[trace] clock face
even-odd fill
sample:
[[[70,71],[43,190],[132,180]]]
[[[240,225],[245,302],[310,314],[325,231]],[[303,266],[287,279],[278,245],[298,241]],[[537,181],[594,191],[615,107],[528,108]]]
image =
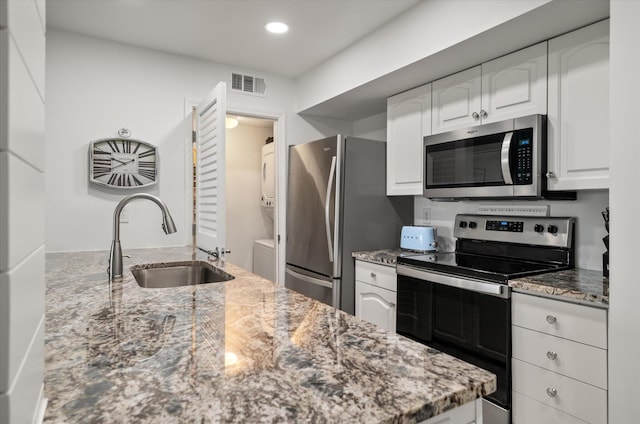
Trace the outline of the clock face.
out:
[[[89,176],[90,182],[103,186],[129,189],[149,186],[157,183],[157,154],[156,147],[142,141],[131,139],[113,138],[115,139],[104,139],[91,142],[89,156]]]

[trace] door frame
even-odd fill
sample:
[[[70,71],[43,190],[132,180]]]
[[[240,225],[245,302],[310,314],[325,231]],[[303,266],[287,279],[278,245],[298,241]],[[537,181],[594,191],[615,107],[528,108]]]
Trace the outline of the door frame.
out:
[[[276,282],[279,286],[284,286],[285,262],[285,248],[280,248],[282,240],[286,240],[286,197],[287,161],[285,111],[257,110],[227,103],[226,115],[235,114],[254,118],[272,120],[276,124],[273,132],[276,145],[275,165],[276,171],[276,203],[274,209],[274,229],[275,241],[274,245],[276,261],[275,268]],[[192,108],[197,106],[202,99],[185,98],[184,109],[185,117],[189,123],[189,146],[191,142],[191,118]],[[192,190],[191,186],[192,168],[186,165],[188,175],[185,190],[185,203],[191,207],[192,201]],[[185,160],[189,160],[191,156],[190,148]]]

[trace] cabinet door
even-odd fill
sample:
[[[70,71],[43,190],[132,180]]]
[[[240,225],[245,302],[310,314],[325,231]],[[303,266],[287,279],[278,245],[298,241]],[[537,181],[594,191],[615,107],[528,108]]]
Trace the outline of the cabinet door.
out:
[[[482,65],[482,96],[480,116],[483,124],[534,114],[547,114],[547,43],[544,42],[493,60]]]
[[[388,98],[387,103],[387,195],[422,195],[423,154],[423,137],[431,133],[431,83]]]
[[[375,324],[391,332],[395,332],[396,328],[396,305],[397,299],[396,292],[391,291],[358,281],[356,281],[356,316],[364,320]]]
[[[435,134],[480,124],[479,115],[481,108],[481,66],[478,66],[432,82],[432,133]]]
[[[548,188],[552,190],[599,189],[609,188],[609,24],[606,20],[556,38],[549,41],[549,95],[548,132]]]

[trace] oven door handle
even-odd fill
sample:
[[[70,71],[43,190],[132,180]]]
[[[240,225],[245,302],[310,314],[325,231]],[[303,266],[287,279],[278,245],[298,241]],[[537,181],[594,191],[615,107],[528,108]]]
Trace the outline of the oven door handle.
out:
[[[468,279],[441,273],[419,269],[405,265],[398,264],[396,269],[397,274],[448,286],[455,287],[479,293],[505,298],[509,298],[509,293],[508,286],[501,284]]]

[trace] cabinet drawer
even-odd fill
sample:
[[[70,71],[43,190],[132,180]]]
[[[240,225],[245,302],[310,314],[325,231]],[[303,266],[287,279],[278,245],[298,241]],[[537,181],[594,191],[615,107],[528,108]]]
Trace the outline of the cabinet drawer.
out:
[[[606,310],[518,293],[513,293],[512,300],[512,324],[522,327],[606,349],[607,345],[606,320]]]
[[[356,280],[389,290],[396,292],[397,290],[397,281],[395,267],[390,267],[371,263],[362,261],[356,261],[355,278]]]
[[[590,423],[606,423],[607,417],[607,391],[593,386],[521,361],[517,359],[512,359],[513,369],[512,383],[514,391],[536,400],[546,405],[560,410]],[[555,397],[548,394],[555,390]]]
[[[599,348],[515,326],[512,326],[512,356],[523,361],[601,388],[607,389],[607,351]]]
[[[538,424],[542,423],[549,424],[584,424],[585,422],[554,408],[548,406],[535,400],[513,391],[512,408],[512,424]]]

